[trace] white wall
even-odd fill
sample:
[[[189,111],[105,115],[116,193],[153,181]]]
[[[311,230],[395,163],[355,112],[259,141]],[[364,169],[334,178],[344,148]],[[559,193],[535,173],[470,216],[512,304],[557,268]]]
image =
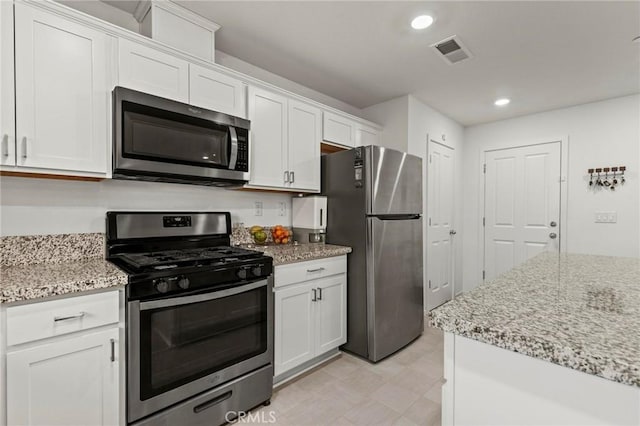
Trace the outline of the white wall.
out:
[[[291,197],[285,194],[231,190],[192,185],[116,180],[107,180],[100,182],[90,182],[11,177],[1,177],[0,182],[0,236],[98,232],[105,232],[105,213],[110,210],[231,211],[233,223],[243,222],[247,227],[254,224],[267,225],[290,225]],[[263,202],[263,216],[254,216],[254,201]],[[285,216],[278,216],[279,202],[284,202],[286,206]]]
[[[368,120],[378,123],[384,127],[381,138],[381,145],[385,147],[394,149],[408,153],[408,137],[409,105],[408,96],[404,95],[369,107],[362,110],[363,113]]]
[[[101,1],[95,0],[54,0],[57,2],[92,16],[96,17],[105,21],[129,30],[140,34],[140,29],[139,24],[135,18],[130,14],[122,10]]]
[[[456,294],[462,291],[463,285],[462,277],[463,265],[463,256],[461,238],[464,233],[462,218],[463,201],[461,196],[462,174],[462,157],[464,130],[463,126],[410,95],[408,99],[409,112],[408,143],[408,152],[423,158],[424,174],[423,184],[426,192],[427,184],[428,150],[427,137],[455,150],[454,191],[454,208],[453,229],[457,230],[457,235],[453,238],[454,252],[454,290]],[[425,238],[425,284],[427,281],[429,272],[426,267],[428,241]],[[428,219],[428,193],[424,201],[423,212]],[[427,219],[424,223],[427,230]]]
[[[633,95],[486,124],[469,127],[465,130],[463,160],[464,231],[463,241],[464,271],[463,275],[465,290],[472,288],[481,282],[482,263],[480,258],[482,250],[480,199],[479,194],[483,182],[481,168],[483,153],[485,149],[505,147],[549,139],[568,138],[569,144],[567,179],[568,189],[568,218],[562,237],[566,239],[568,252],[620,256],[640,256],[640,193],[638,185],[640,126],[640,95]],[[627,165],[627,184],[615,191],[593,191],[588,189],[587,168]],[[594,211],[617,211],[619,221],[615,224],[594,224]]]

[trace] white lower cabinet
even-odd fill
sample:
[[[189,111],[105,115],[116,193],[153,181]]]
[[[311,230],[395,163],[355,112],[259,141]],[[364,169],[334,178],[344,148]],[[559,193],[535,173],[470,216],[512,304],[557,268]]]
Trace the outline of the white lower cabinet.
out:
[[[6,357],[6,417],[8,425],[118,425],[122,419],[120,407],[120,353],[119,295],[118,291],[91,294],[6,308],[7,330],[2,337],[7,348]],[[18,339],[14,337],[24,331],[29,339]],[[50,321],[55,330],[45,324],[45,320]]]
[[[275,272],[276,277],[275,296],[275,362],[274,375],[278,376],[310,360],[338,347],[346,342],[346,256],[315,261],[311,261],[288,265],[277,266]],[[282,275],[290,278],[293,272],[299,272],[300,281],[279,286],[278,273],[279,268]],[[343,267],[339,273],[321,278],[322,271],[330,270],[323,264],[334,265],[338,261]],[[306,271],[318,271],[319,277],[310,279],[305,275]]]
[[[53,342],[13,352],[7,353],[7,419],[9,425],[117,425],[119,421],[118,414],[118,363],[115,345],[118,340],[118,327],[110,329],[57,340]]]

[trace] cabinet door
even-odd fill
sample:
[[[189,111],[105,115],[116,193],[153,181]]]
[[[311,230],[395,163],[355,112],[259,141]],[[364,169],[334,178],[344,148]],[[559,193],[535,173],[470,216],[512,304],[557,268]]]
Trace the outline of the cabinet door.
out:
[[[6,165],[11,166],[15,165],[15,153],[14,84],[14,67],[13,20],[13,2],[0,2],[0,61],[3,65],[0,70],[0,165]]]
[[[377,129],[367,126],[362,125],[358,125],[356,129],[356,146],[380,145],[380,135]]]
[[[355,127],[356,123],[346,117],[344,117],[325,111],[323,114],[323,140],[351,147],[355,147]]]
[[[34,425],[117,425],[119,420],[118,405],[118,352],[116,344],[118,340],[118,328],[105,331],[82,335],[68,339],[60,339],[51,343],[7,353],[7,424]]]
[[[248,117],[251,122],[250,139],[250,186],[263,186],[281,188],[288,188],[288,184],[284,173],[287,168],[287,97],[254,87],[248,87]]]
[[[316,311],[316,347],[315,354],[319,355],[337,347],[346,342],[346,274],[342,274],[322,279],[314,282],[314,287],[318,288],[318,300],[315,307]]]
[[[288,115],[289,130],[288,139],[289,164],[291,188],[302,190],[320,191],[320,145],[322,138],[322,114],[320,109],[294,100],[289,100]]]
[[[275,291],[275,309],[274,357],[275,363],[273,375],[277,376],[313,358],[314,354],[314,329],[315,325],[313,308],[311,284],[298,284],[289,286]]]
[[[185,103],[189,103],[189,66],[188,62],[152,48],[124,39],[119,39],[119,85],[132,89]]]
[[[189,103],[196,106],[244,118],[246,117],[245,96],[245,87],[242,81],[233,78],[209,69],[190,63],[189,68],[190,77],[189,86]]]
[[[15,8],[16,126],[17,140],[17,162],[18,166],[105,173],[107,168],[108,128],[110,113],[108,109],[109,92],[107,71],[110,63],[107,56],[109,39],[105,34],[55,15],[41,11],[17,2]]]

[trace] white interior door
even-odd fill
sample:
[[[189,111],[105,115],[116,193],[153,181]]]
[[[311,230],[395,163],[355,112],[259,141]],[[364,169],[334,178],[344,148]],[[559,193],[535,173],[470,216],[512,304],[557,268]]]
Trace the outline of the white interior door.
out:
[[[561,153],[560,142],[542,144],[485,152],[485,212],[484,263],[485,279],[491,279],[545,250],[559,251],[560,225],[560,199]]]
[[[452,299],[453,294],[454,270],[453,265],[454,253],[453,240],[455,232],[453,228],[454,202],[454,150],[431,140],[428,145],[427,178],[428,176],[427,209],[429,215],[427,239],[428,243],[427,254],[427,285],[425,306],[430,310]]]

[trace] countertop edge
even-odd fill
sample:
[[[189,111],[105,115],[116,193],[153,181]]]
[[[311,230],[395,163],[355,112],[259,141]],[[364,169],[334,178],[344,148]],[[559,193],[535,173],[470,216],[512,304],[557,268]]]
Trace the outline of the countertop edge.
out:
[[[493,327],[479,326],[467,321],[430,314],[429,325],[437,329],[517,353],[535,358],[578,371],[630,386],[640,387],[640,371],[628,364],[612,358],[592,354],[569,347],[564,347],[548,341],[539,336],[530,336],[518,335]]]

